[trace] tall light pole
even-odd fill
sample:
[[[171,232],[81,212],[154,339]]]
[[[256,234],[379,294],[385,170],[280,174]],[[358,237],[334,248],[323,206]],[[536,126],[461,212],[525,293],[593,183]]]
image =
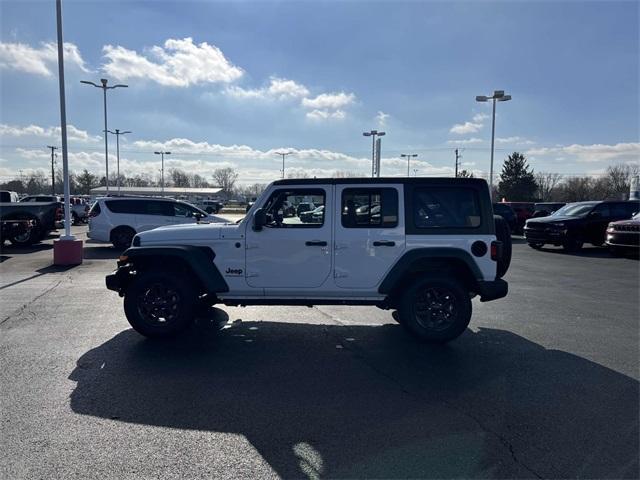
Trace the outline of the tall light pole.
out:
[[[384,132],[380,132],[376,130],[372,130],[369,132],[363,132],[363,136],[367,137],[372,136],[372,177],[376,176],[376,156],[375,152],[376,146],[376,136],[381,137],[387,134]]]
[[[113,131],[108,130],[108,134],[109,133],[116,135],[117,151],[117,177],[116,182],[118,195],[120,192],[120,186],[119,165],[119,136],[124,134],[133,133],[130,131],[120,131],[119,129],[115,129],[115,132]]]
[[[90,81],[86,81],[82,80],[81,83],[87,84],[103,90],[104,118],[104,130],[105,152],[106,191],[108,196],[109,190],[109,182],[108,159],[108,138],[107,131],[108,133],[107,120],[107,106],[106,93],[108,89],[123,88],[129,87],[128,85],[122,84],[117,84],[112,86],[108,86],[108,79],[100,79],[101,85],[95,83]]]
[[[284,180],[285,176],[285,157],[294,153],[295,152],[276,152],[276,155],[278,155],[282,156],[282,177]]]
[[[55,146],[47,146],[47,148],[51,149],[51,172],[52,190],[52,194],[54,197],[55,193],[55,180],[54,163],[54,159],[55,151],[59,148]]]
[[[410,175],[410,160],[412,157],[414,158],[418,156],[417,154],[401,154],[400,157],[403,158],[407,158],[407,177],[411,176]]]
[[[505,95],[504,91],[500,90],[496,90],[492,96],[476,96],[476,102],[486,102],[489,100],[493,100],[492,117],[492,126],[491,149],[490,171],[489,180],[490,196],[493,201],[493,176],[494,154],[495,128],[496,101],[500,102],[505,101],[511,100],[511,95]]]
[[[161,189],[162,195],[164,192],[164,155],[169,155],[172,153],[168,151],[155,151],[154,154],[162,155],[161,156]]]

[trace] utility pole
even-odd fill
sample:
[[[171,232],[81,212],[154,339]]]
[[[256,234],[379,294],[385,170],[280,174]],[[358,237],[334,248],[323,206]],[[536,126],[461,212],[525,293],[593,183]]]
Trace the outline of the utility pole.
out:
[[[401,154],[400,157],[403,158],[407,158],[407,177],[410,177],[410,159],[419,156],[416,154]]]
[[[289,155],[293,154],[293,152],[276,152],[276,155],[278,155],[282,156],[282,179],[286,178],[285,177],[285,158],[288,154]]]
[[[455,152],[455,178],[459,177],[458,176],[459,159],[461,158],[461,155],[459,155],[459,151],[456,147]]]
[[[120,131],[119,129],[115,129],[115,132],[113,131],[108,130],[108,134],[109,133],[116,135],[117,151],[117,176],[116,180],[117,190],[118,194],[120,194],[120,186],[119,165],[119,136],[122,135],[129,133],[133,133],[130,131]]]
[[[171,153],[172,152],[164,151],[155,151],[154,154],[162,155],[161,156],[161,190],[162,196],[164,193],[164,155],[170,155]]]
[[[47,148],[51,149],[51,173],[52,191],[52,195],[55,195],[55,182],[54,161],[54,152],[59,148],[55,146],[47,146]]]

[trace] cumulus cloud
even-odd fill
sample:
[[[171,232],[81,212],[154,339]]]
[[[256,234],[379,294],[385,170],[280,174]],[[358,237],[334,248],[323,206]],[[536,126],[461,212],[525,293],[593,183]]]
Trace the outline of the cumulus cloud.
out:
[[[375,118],[375,119],[379,128],[385,128],[386,126],[386,120],[391,116],[379,110]]]
[[[61,139],[61,127],[43,127],[32,124],[24,127],[5,124],[0,124],[0,136],[22,137],[27,136],[31,136],[44,138]],[[103,137],[90,135],[87,131],[76,128],[73,124],[67,124],[67,136],[69,141],[88,142],[98,142]]]
[[[605,144],[601,144],[583,145],[579,144],[565,145],[560,145],[553,147],[543,147],[530,149],[524,153],[531,156],[564,155],[568,155],[574,157],[576,162],[593,163],[598,162],[640,160],[640,143],[635,143],[620,143],[611,145]]]
[[[165,41],[163,46],[154,46],[144,54],[119,46],[107,45],[103,47],[103,52],[107,62],[103,65],[103,69],[107,74],[120,80],[125,80],[133,78],[145,78],[164,86],[179,87],[209,83],[230,83],[239,79],[244,73],[242,69],[232,64],[218,47],[204,42],[196,45],[190,37],[182,39],[169,39]]]
[[[23,72],[48,77],[52,76],[57,67],[57,44],[53,42],[42,42],[39,47],[34,47],[20,43],[14,43],[0,42],[0,68],[14,70]],[[89,72],[82,57],[78,48],[75,44],[64,42],[64,51],[65,65],[72,65],[85,72]]]
[[[531,145],[535,144],[535,142],[522,137],[516,136],[509,136],[511,137],[497,138],[496,137],[495,142],[501,144],[508,144],[527,145]]]
[[[484,124],[471,122],[467,121],[462,124],[456,124],[450,129],[450,133],[459,134],[464,134],[475,133],[479,131],[483,126]]]
[[[344,111],[342,110],[328,111],[330,110],[320,110],[316,109],[306,113],[306,117],[311,120],[320,121],[330,119],[344,119],[346,115]]]
[[[303,98],[302,105],[307,108],[322,110],[336,110],[345,107],[355,102],[355,95],[352,93],[338,92],[340,93],[324,93],[319,95],[314,98]]]
[[[281,100],[305,97],[309,95],[309,90],[304,86],[292,80],[275,77],[271,77],[269,85],[263,88],[253,89],[247,89],[237,86],[230,86],[226,88],[225,93],[230,96],[242,99],[276,99]]]
[[[473,138],[454,140],[448,140],[447,143],[450,144],[460,145],[473,144],[483,143],[484,140],[480,139],[481,138],[471,137]]]

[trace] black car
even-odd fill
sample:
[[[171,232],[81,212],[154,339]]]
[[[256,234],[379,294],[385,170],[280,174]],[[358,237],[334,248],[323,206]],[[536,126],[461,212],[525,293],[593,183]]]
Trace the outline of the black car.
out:
[[[605,241],[605,233],[609,222],[628,219],[640,210],[640,201],[633,201],[594,201],[571,203],[566,205],[549,216],[527,220],[524,230],[526,241],[533,248],[539,249],[546,244],[561,246],[568,251],[578,251],[584,243],[590,243],[595,246],[601,246]]]
[[[539,202],[534,204],[534,211],[532,217],[533,218],[545,217],[550,215],[567,204],[563,202]]]
[[[503,203],[493,203],[493,210],[495,214],[500,216],[506,221],[510,229],[512,233],[517,229],[518,223],[517,215],[516,214],[512,207]]]

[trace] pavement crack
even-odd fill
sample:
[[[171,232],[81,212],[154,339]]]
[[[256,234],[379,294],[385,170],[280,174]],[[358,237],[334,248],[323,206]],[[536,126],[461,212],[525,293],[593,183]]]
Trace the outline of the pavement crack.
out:
[[[62,283],[65,278],[62,278],[46,289],[41,293],[35,297],[1,320],[0,321],[0,325],[4,324],[7,321],[12,318],[22,316],[25,312],[29,314],[29,309],[34,303],[54,290]]]

